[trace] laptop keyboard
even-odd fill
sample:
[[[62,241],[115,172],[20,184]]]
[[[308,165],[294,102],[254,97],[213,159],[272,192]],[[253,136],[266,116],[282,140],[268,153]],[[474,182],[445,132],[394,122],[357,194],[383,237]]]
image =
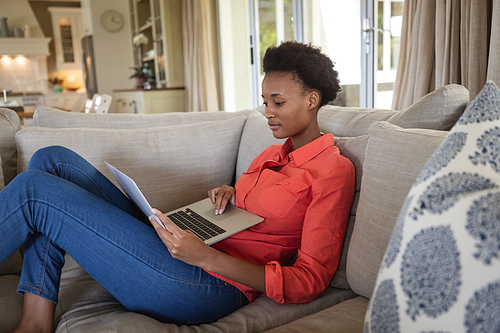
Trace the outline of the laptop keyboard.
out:
[[[214,224],[188,208],[183,211],[181,210],[169,215],[167,215],[177,226],[183,230],[190,230],[196,235],[203,240],[206,240],[221,234],[225,232],[225,230]]]

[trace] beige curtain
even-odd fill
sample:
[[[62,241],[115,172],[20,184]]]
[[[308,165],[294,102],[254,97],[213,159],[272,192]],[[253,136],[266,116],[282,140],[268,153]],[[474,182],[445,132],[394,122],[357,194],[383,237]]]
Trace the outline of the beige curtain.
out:
[[[453,83],[462,84],[469,90],[471,101],[482,88],[487,80],[493,80],[496,84],[500,84],[500,0],[404,0],[403,25],[401,35],[401,47],[394,90],[393,109],[402,109],[412,104],[423,96],[439,87]]]
[[[215,111],[219,110],[217,86],[217,66],[214,54],[216,51],[217,40],[214,40],[212,32],[217,29],[211,6],[211,0],[182,0],[183,30],[184,67],[185,77],[186,105],[186,111]]]

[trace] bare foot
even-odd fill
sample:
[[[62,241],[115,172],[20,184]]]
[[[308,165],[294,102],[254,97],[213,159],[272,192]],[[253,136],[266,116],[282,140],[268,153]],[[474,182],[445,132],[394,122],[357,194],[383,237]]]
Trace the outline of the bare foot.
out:
[[[55,304],[52,302],[39,296],[26,292],[24,297],[23,314],[19,326],[10,333],[19,333],[23,332],[30,333],[52,333],[54,328],[54,322]]]

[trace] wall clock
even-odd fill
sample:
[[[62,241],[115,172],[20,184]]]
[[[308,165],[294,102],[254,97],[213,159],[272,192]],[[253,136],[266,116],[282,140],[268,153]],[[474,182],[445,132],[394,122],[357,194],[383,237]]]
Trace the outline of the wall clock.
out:
[[[100,18],[100,22],[103,28],[108,31],[111,32],[117,32],[121,30],[123,28],[124,22],[123,15],[122,17],[121,13],[116,10],[111,9],[104,12],[103,12]]]

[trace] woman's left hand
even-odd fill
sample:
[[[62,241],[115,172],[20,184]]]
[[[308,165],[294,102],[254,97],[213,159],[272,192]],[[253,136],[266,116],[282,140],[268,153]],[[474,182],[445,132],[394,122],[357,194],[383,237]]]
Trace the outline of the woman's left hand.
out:
[[[162,241],[165,245],[172,256],[173,257],[189,264],[203,268],[204,265],[209,258],[213,251],[213,249],[208,246],[198,237],[189,230],[182,230],[167,217],[156,209],[153,209],[153,214],[157,216],[165,226],[167,230],[163,229],[154,219],[151,215],[150,219],[151,223]]]

